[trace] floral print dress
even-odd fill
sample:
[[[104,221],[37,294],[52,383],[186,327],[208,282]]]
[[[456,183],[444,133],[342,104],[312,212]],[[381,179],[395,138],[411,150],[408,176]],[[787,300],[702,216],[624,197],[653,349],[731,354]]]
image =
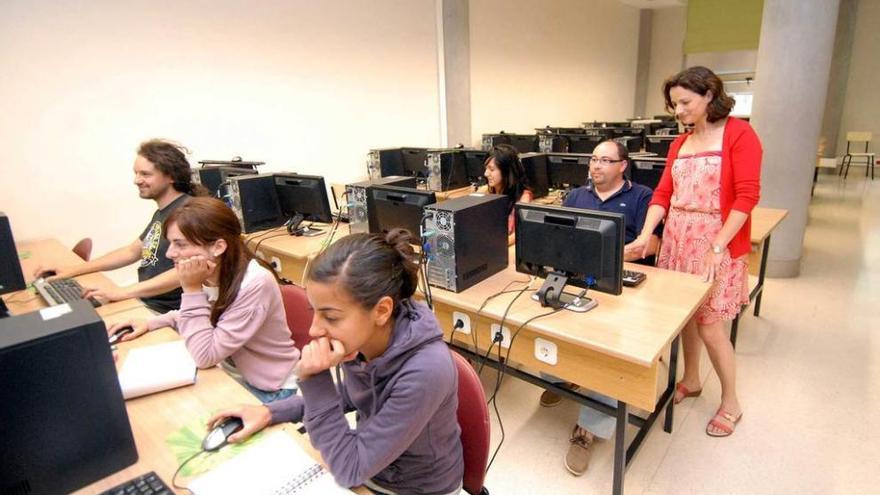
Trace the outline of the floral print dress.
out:
[[[721,150],[685,155],[680,155],[672,165],[673,191],[670,206],[665,225],[663,239],[658,262],[658,267],[698,275],[703,275],[703,258],[723,225],[720,207],[720,192]],[[729,250],[725,250],[724,258],[718,271],[708,298],[698,310],[695,317],[697,323],[703,325],[734,319],[748,300],[747,271],[748,255],[743,255],[735,259],[730,258]]]

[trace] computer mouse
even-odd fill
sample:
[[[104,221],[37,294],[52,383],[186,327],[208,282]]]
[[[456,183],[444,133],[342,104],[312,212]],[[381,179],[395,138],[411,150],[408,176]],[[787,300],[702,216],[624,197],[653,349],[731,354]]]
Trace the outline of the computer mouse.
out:
[[[202,449],[209,452],[217,450],[226,445],[229,436],[243,428],[243,421],[238,417],[231,416],[226,419],[209,432],[204,439],[202,443]]]
[[[133,327],[127,325],[122,327],[121,327],[114,332],[109,338],[109,343],[112,345],[117,343],[122,337],[131,333],[134,331]]]
[[[45,279],[56,275],[56,271],[52,270],[47,270],[40,272],[37,277],[39,279]]]

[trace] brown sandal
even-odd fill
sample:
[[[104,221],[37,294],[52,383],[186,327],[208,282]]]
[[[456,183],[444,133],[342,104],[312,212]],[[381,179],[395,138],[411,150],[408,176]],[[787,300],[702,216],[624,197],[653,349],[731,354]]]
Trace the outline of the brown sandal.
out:
[[[697,397],[701,394],[703,388],[693,391],[691,391],[685,386],[680,382],[676,384],[675,390],[675,394],[673,398],[674,404],[678,404],[686,398]],[[682,396],[679,398],[679,394]]]
[[[726,437],[731,435],[735,430],[736,425],[741,419],[743,415],[742,412],[736,417],[729,413],[719,408],[715,416],[711,419],[706,428],[706,435],[713,437]],[[710,431],[709,427],[713,427],[722,431],[720,433],[714,433]],[[720,421],[719,418],[726,421],[727,423]]]

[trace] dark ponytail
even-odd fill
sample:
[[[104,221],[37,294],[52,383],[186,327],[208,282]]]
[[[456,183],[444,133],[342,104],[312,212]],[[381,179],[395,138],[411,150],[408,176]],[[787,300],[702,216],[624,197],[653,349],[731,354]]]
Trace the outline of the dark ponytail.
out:
[[[313,260],[307,274],[307,279],[319,283],[337,283],[367,310],[373,308],[382,297],[390,296],[394,303],[394,317],[399,313],[399,303],[413,295],[417,289],[419,265],[411,243],[414,239],[411,233],[404,229],[396,228],[385,234],[353,234],[343,238],[333,244]]]

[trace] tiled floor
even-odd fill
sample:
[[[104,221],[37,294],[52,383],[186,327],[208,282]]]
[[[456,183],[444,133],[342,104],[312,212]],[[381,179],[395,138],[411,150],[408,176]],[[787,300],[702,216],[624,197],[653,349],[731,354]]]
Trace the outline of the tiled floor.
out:
[[[668,435],[656,424],[627,472],[625,489],[631,494],[719,494],[723,493],[846,494],[880,493],[880,455],[878,449],[880,422],[880,333],[880,310],[880,252],[880,183],[852,175],[844,184],[835,176],[821,176],[811,205],[800,278],[767,280],[760,319],[748,314],[741,321],[737,350],[739,391],[745,415],[734,435],[726,439],[710,438],[704,434],[705,425],[719,404],[720,385],[705,355],[703,370],[706,377],[703,396],[685,401],[676,411],[674,434]],[[505,379],[498,400],[507,438],[485,483],[492,494],[611,493],[612,442],[598,442],[588,474],[578,478],[570,475],[561,463],[568,446],[568,436],[577,417],[577,406],[569,401],[549,410],[538,405],[541,389],[515,379]],[[494,370],[483,371],[485,387],[494,386]],[[500,433],[493,414],[493,448]]]

